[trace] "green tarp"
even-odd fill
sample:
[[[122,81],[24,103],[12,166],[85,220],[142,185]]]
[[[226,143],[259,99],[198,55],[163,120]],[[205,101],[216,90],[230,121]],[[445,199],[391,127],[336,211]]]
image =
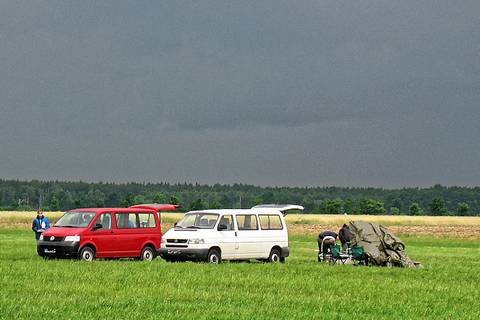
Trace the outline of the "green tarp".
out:
[[[369,264],[383,266],[389,265],[407,267],[416,267],[420,265],[409,258],[405,252],[405,246],[403,242],[384,227],[378,224],[359,221],[350,221],[349,226],[352,235],[351,244],[354,246],[358,246],[363,247],[365,253],[369,260]]]

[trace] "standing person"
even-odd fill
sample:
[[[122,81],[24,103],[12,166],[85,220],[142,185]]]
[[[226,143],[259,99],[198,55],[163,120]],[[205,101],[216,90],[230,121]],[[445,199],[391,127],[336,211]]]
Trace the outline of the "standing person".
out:
[[[347,248],[351,247],[350,246],[350,242],[352,238],[352,234],[348,226],[345,223],[339,231],[339,239],[341,243],[343,252],[346,252]]]
[[[40,208],[37,212],[37,216],[34,219],[32,223],[32,231],[34,231],[36,240],[38,241],[42,233],[50,228],[50,225],[48,220],[43,214],[43,212]]]

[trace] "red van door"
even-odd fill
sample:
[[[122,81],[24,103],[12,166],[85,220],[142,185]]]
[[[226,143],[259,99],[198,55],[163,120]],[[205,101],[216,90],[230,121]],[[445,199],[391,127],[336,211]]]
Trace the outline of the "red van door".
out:
[[[143,240],[144,236],[139,228],[138,214],[130,212],[121,212],[115,214],[116,225],[116,229],[114,229],[114,233],[117,239],[117,248],[119,249],[118,254],[123,257],[132,257],[139,256],[142,248]]]
[[[142,248],[145,243],[153,243],[156,251],[160,248],[161,234],[161,227],[159,221],[158,215],[155,211],[150,213],[138,213],[138,215],[140,230],[143,236],[142,239]]]
[[[116,244],[116,238],[114,234],[112,226],[113,222],[111,213],[104,213],[99,215],[93,224],[93,226],[89,233],[89,237],[94,244],[96,248],[96,256],[100,258],[103,257],[113,257],[117,254],[118,247]]]

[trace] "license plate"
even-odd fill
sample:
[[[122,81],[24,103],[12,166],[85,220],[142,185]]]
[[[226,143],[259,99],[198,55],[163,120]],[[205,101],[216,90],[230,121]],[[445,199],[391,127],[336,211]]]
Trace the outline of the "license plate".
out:
[[[44,249],[44,253],[48,253],[52,254],[56,253],[56,250],[54,249]]]

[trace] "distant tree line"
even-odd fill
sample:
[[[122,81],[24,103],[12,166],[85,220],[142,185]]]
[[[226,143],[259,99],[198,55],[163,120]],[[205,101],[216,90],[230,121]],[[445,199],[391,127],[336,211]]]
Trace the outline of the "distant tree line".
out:
[[[39,207],[45,210],[66,210],[83,207],[124,207],[141,203],[163,203],[182,204],[182,210],[198,210],[210,208],[248,208],[261,203],[286,203],[301,204],[306,208],[305,213],[337,214],[367,214],[371,215],[382,214],[401,215],[478,215],[480,211],[480,187],[449,187],[438,185],[427,188],[404,188],[400,189],[331,187],[262,187],[242,184],[224,185],[219,184],[209,185],[186,183],[180,184],[158,183],[126,183],[122,184],[101,182],[93,183],[82,182],[40,181],[36,180],[28,181],[4,180],[0,179],[0,210],[33,210]]]

